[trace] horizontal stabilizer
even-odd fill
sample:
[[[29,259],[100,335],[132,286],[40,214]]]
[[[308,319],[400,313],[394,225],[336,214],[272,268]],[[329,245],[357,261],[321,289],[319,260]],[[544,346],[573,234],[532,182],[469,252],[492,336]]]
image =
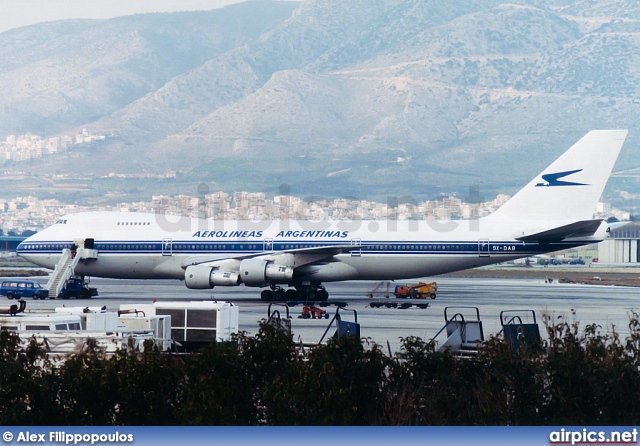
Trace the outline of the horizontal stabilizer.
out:
[[[602,220],[587,220],[577,222],[529,235],[515,237],[515,240],[527,242],[556,242],[572,238],[590,237],[594,235],[600,227]]]

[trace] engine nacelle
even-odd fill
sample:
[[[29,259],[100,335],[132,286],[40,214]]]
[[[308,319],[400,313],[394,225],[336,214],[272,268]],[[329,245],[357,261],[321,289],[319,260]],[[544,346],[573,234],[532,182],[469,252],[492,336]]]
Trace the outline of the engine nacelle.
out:
[[[266,282],[266,278],[265,273],[268,262],[266,260],[256,259],[246,259],[241,261],[240,266],[240,276],[243,283],[248,286],[263,286]]]
[[[233,272],[217,270],[213,270],[210,277],[211,284],[214,286],[236,286],[240,284],[240,277],[238,272]]]
[[[287,283],[291,281],[293,277],[293,268],[288,266],[274,264],[262,259],[245,259],[240,264],[240,279],[246,286],[263,286],[270,282],[279,283]]]
[[[270,263],[267,265],[266,272],[266,276],[268,280],[277,283],[291,283],[293,276],[293,269],[292,267]]]
[[[239,273],[218,270],[206,265],[193,265],[186,268],[185,273],[185,283],[188,289],[209,289],[215,286],[234,286],[240,283]]]

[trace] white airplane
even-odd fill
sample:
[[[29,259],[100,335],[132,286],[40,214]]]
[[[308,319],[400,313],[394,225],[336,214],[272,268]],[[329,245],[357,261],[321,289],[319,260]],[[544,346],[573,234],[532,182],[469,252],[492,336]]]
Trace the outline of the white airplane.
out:
[[[20,244],[17,251],[25,259],[43,267],[54,268],[64,249],[76,244],[81,259],[75,269],[75,275],[111,278],[156,279],[180,279],[191,289],[208,289],[218,286],[268,287],[261,294],[262,300],[303,299],[326,300],[329,294],[321,283],[351,280],[396,280],[429,276],[522,258],[598,242],[608,237],[609,225],[601,220],[592,220],[593,214],[627,134],[627,130],[597,130],[587,134],[494,213],[481,219],[443,222],[433,220],[417,221],[219,221],[142,213],[90,212],[67,215],[50,227],[30,237]],[[292,287],[285,291],[282,286]]]

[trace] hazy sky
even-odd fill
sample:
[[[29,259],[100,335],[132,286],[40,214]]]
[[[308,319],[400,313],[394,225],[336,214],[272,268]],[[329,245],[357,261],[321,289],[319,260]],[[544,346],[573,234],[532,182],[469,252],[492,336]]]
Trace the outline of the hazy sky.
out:
[[[0,0],[0,32],[9,29],[40,22],[51,21],[73,18],[108,18],[139,13],[184,11],[195,10],[209,10],[221,7],[228,4],[237,3],[244,0]]]

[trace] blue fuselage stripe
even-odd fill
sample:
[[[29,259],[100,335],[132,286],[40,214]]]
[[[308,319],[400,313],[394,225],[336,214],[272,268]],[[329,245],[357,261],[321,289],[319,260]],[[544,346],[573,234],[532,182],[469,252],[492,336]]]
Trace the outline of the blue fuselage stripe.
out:
[[[162,241],[113,241],[95,242],[94,248],[101,254],[138,254],[142,255],[165,254],[252,254],[275,251],[285,251],[336,246],[350,246],[350,242],[311,242],[289,241],[251,241],[216,243],[197,241],[174,241],[170,242]],[[561,242],[545,244],[508,241],[484,242],[456,241],[449,242],[421,241],[412,242],[382,241],[362,241],[360,248],[356,251],[362,255],[373,254],[443,254],[474,255],[483,254],[532,255],[571,248],[583,245],[583,243],[565,243]],[[71,249],[73,242],[43,241],[38,242],[21,243],[16,251],[20,254],[59,254],[64,249]],[[264,249],[267,244],[269,249]]]

